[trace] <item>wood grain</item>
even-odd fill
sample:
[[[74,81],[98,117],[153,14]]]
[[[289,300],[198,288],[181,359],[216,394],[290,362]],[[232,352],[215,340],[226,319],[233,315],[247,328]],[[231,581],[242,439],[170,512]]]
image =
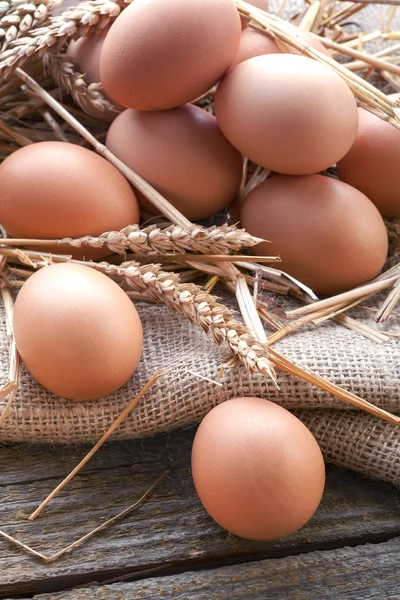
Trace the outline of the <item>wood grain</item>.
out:
[[[28,556],[5,541],[0,541],[0,598],[61,590],[92,581],[104,581],[123,574],[155,567],[171,572],[206,566],[214,566],[300,553],[317,549],[328,549],[368,542],[381,542],[400,535],[398,492],[395,487],[374,482],[355,474],[335,468],[328,469],[326,493],[319,509],[308,525],[295,534],[283,540],[267,543],[258,543],[239,539],[222,530],[206,515],[195,493],[190,474],[190,453],[194,429],[136,442],[113,443],[105,446],[53,502],[35,522],[28,522],[27,518],[37,505],[85,454],[87,447],[59,447],[21,446],[0,448],[0,528],[44,553],[51,553],[60,549],[133,503],[157,478],[166,468],[171,469],[171,476],[158,489],[147,504],[138,511],[54,564],[47,565]]]
[[[327,551],[318,551],[298,556],[260,561],[229,567],[184,573],[165,577],[156,577],[133,583],[124,583],[74,590],[58,594],[34,596],[34,600],[159,600],[228,600],[240,598],[247,600],[320,600],[324,599],[347,600],[398,600],[400,596],[400,576],[398,572],[398,560],[400,549],[400,537],[386,543]]]

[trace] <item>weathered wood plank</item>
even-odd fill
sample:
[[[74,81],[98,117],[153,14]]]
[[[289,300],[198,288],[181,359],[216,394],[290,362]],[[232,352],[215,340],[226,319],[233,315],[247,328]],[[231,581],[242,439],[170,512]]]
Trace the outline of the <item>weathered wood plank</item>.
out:
[[[231,600],[235,598],[250,600],[317,600],[325,599],[346,600],[398,600],[400,596],[400,575],[398,571],[400,547],[400,537],[385,543],[326,551],[320,551],[278,559],[272,559],[215,569],[187,572],[172,576],[156,577],[132,583],[121,583],[99,587],[76,589],[58,594],[34,596],[34,600],[156,600]]]
[[[381,542],[400,534],[399,508],[396,488],[371,481],[352,473],[332,468],[328,470],[328,483],[323,501],[316,515],[305,528],[284,540],[270,543],[257,543],[239,539],[222,530],[207,516],[195,494],[190,472],[190,455],[193,429],[138,442],[115,443],[103,448],[82,472],[35,522],[28,522],[27,518],[37,505],[86,452],[87,448],[59,448],[28,446],[0,447],[1,472],[0,477],[0,528],[44,553],[53,553],[131,504],[149,487],[166,468],[171,469],[171,476],[160,487],[146,505],[126,519],[54,564],[47,565],[33,559],[4,541],[0,541],[0,597],[60,590],[93,580],[106,580],[124,573],[168,564],[177,569],[213,564],[218,565],[252,559],[283,556],[321,548],[325,549],[371,541]]]

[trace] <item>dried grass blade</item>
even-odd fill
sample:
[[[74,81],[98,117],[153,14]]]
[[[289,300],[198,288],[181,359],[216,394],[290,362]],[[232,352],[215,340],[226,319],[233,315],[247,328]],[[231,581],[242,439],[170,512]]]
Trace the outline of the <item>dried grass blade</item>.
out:
[[[393,277],[382,278],[372,283],[361,286],[350,291],[316,302],[309,304],[287,312],[287,317],[291,317],[308,314],[309,313],[327,308],[336,306],[341,303],[347,302],[370,295],[374,294],[393,285],[397,280],[397,276],[391,276]]]
[[[389,341],[392,335],[387,335],[370,327],[364,323],[357,320],[344,314],[340,314],[333,318],[336,322],[377,343],[383,343]]]
[[[0,427],[7,417],[12,407],[13,402],[19,386],[20,372],[20,360],[13,333],[13,321],[14,305],[12,295],[9,288],[2,288],[1,292],[5,309],[7,333],[9,342],[9,362],[10,360],[8,381],[0,390],[0,400],[2,400],[11,394],[6,406],[0,416]]]
[[[166,470],[155,482],[142,496],[139,500],[129,507],[103,523],[85,535],[58,552],[44,559],[49,563],[53,562],[72,549],[80,545],[87,540],[107,527],[130,514],[144,503],[151,495],[162,481],[169,475],[170,471]]]
[[[28,553],[37,558],[39,558],[45,561],[47,560],[47,557],[41,553],[37,551],[36,551],[27,545],[21,542],[20,541],[4,532],[4,531],[0,530],[0,536],[4,538],[13,544],[18,546]]]
[[[156,381],[161,377],[166,375],[167,373],[164,372],[153,375],[133,400],[131,400],[114,422],[90,451],[69,474],[47,497],[33,513],[29,516],[29,520],[34,520],[50,502],[83,467],[94,455],[119,426],[128,415],[139,403],[143,397]]]
[[[387,320],[391,315],[400,299],[400,280],[399,278],[396,284],[391,291],[379,309],[375,317],[375,321],[379,322],[383,322]]]
[[[320,388],[351,404],[356,407],[384,420],[395,425],[400,426],[400,417],[392,414],[353,394],[328,381],[324,378],[295,364],[271,347],[270,353],[276,367],[296,376]]]

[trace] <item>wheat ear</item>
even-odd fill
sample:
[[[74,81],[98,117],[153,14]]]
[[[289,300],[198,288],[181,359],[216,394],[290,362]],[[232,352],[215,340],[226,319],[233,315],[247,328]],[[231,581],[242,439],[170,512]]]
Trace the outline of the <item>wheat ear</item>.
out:
[[[26,2],[11,2],[7,11],[6,3],[0,1],[0,14],[4,14],[0,19],[0,46],[1,52],[4,52],[12,42],[25,35],[33,29],[48,22],[51,11],[54,5],[58,4],[58,0],[31,0]]]
[[[80,4],[65,11],[60,15],[52,18],[51,23],[46,27],[40,27],[29,32],[29,36],[16,39],[9,48],[1,54],[0,67],[0,82],[11,74],[17,67],[22,65],[34,56],[41,57],[50,50],[54,53],[60,50],[66,41],[75,37],[80,37],[99,32],[119,15],[125,3],[112,0],[91,0]]]
[[[97,237],[89,236],[78,238],[66,238],[50,240],[15,239],[9,238],[3,242],[8,246],[28,246],[39,245],[43,247],[47,244],[53,246],[59,244],[64,246],[69,245],[74,248],[80,248],[88,246],[94,248],[108,247],[110,251],[114,253],[123,254],[129,251],[136,254],[149,255],[153,253],[164,254],[176,252],[181,253],[192,252],[204,254],[228,254],[239,250],[244,247],[251,248],[263,240],[251,235],[244,230],[225,224],[221,226],[213,226],[208,228],[193,224],[189,229],[174,225],[164,228],[153,225],[142,228],[138,225],[130,225],[119,231],[106,232]]]
[[[75,64],[73,59],[66,54],[58,54],[54,55],[49,53],[44,56],[44,63],[45,71],[50,73],[60,89],[65,92],[71,95],[77,105],[87,112],[95,110],[100,112],[111,111],[117,114],[122,111],[118,107],[105,96],[103,92],[103,86],[101,82],[89,82],[86,76],[75,70]]]

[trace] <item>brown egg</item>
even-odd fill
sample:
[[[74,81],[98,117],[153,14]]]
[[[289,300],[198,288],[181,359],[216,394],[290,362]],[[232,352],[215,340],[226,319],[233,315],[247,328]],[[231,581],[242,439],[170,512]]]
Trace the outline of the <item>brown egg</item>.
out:
[[[301,421],[282,407],[261,398],[244,398],[230,399],[211,410],[201,423],[195,437],[192,452],[192,474],[197,492],[206,510],[216,522],[232,533],[245,538],[256,540],[272,540],[288,535],[302,527],[311,517],[319,505],[324,490],[325,478],[324,463],[320,449],[314,437]]]
[[[103,45],[110,26],[109,26],[100,33],[96,35],[81,37],[80,39],[71,41],[67,51],[67,55],[74,59],[77,71],[85,75],[90,83],[101,83],[100,70],[100,56]],[[123,108],[119,106],[120,111],[110,110],[104,110],[91,106],[90,104],[84,103],[81,108],[91,116],[106,122],[111,122]],[[105,93],[106,99],[109,99]]]
[[[223,136],[213,115],[195,105],[186,105],[177,108],[163,111],[145,112],[126,110],[114,121],[109,130],[105,144],[114,154],[151,184],[189,219],[196,220],[208,217],[223,209],[233,199],[239,187],[242,175],[242,156]],[[139,202],[147,211],[156,212],[149,201],[139,194]]]
[[[239,49],[232,67],[244,61],[254,57],[269,54],[275,54],[280,52],[279,46],[271,36],[255,29],[249,27],[242,31]],[[322,43],[317,40],[313,35],[306,31],[300,30],[299,28],[287,23],[288,32],[299,36],[310,45],[324,54],[329,56],[329,52],[325,48]],[[296,50],[287,46],[287,52],[298,53]]]
[[[387,232],[381,216],[370,200],[356,189],[340,181],[320,175],[294,177],[277,175],[266,180],[251,191],[246,198],[242,211],[242,224],[249,233],[272,242],[259,244],[255,250],[257,254],[280,255],[283,261],[276,266],[305,283],[317,293],[327,295],[335,294],[355,287],[377,276],[384,264],[388,249]]]
[[[328,67],[303,56],[288,54],[272,54],[252,58],[234,67],[221,82],[215,97],[216,117],[223,133],[237,149],[253,161],[267,169],[288,174],[311,174],[328,168],[345,155],[354,141],[357,129],[357,109],[355,100],[350,90],[341,77]]]
[[[338,174],[341,180],[353,186],[368,196],[382,214],[387,217],[400,217],[400,130],[364,109],[359,109],[359,123],[357,135],[354,143],[350,150],[337,165]]]
[[[23,238],[50,239],[91,235],[95,236],[109,230],[119,230],[128,225],[138,223],[139,219],[139,210],[134,192],[121,173],[112,165],[96,153],[76,145],[62,142],[40,142],[21,148],[6,158],[0,166],[0,222],[7,231],[10,236]],[[96,256],[107,256],[111,252],[107,249],[93,251]],[[76,255],[92,256],[90,249],[75,252]],[[71,252],[71,248],[58,246],[53,250]]]
[[[114,101],[127,107],[142,110],[156,110],[172,108],[196,99],[215,85],[232,64],[239,46],[241,29],[239,14],[231,0],[204,0],[197,2],[190,0],[136,0],[125,9],[112,26],[103,46],[100,64],[101,77],[105,90]]]
[[[134,306],[128,297],[118,285],[106,276],[88,267],[65,263],[42,268],[28,279],[17,296],[14,315],[14,331],[17,348],[26,366],[36,380],[55,394],[75,400],[91,400],[110,394],[123,385],[133,374],[141,358],[143,337],[141,322]]]
[[[272,37],[257,30],[250,27],[247,27],[242,31],[239,49],[234,62],[232,68],[238,64],[253,57],[268,54],[278,53],[279,49]]]

